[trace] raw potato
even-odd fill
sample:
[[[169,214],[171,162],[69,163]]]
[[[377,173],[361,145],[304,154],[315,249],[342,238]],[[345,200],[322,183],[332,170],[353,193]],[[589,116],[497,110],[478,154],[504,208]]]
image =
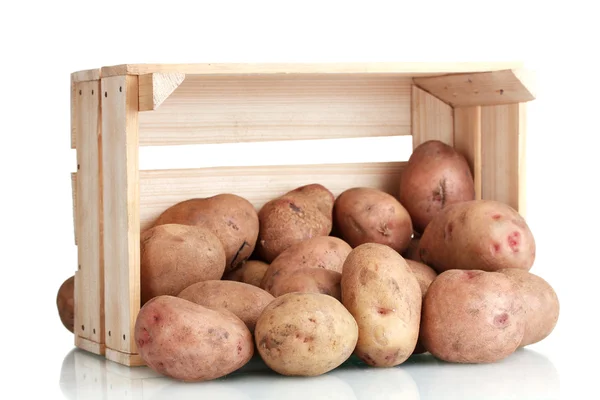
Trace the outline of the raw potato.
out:
[[[154,225],[174,224],[193,225],[208,228],[222,243],[226,256],[226,271],[235,270],[253,253],[256,244],[259,228],[259,222],[257,213],[253,205],[242,197],[232,194],[220,194],[209,198],[195,198],[178,203],[165,210],[159,217]]]
[[[355,351],[356,355],[369,365],[379,367],[389,367],[401,364],[413,353],[418,339],[421,310],[421,291],[417,280],[410,270],[406,262],[396,251],[385,245],[369,243],[356,247],[347,258],[344,264],[341,283],[343,304],[357,321],[359,328],[359,340]]]
[[[436,357],[447,362],[464,363],[489,363],[502,360],[514,352],[522,341],[525,330],[525,308],[517,286],[506,275],[496,272],[489,272],[474,270],[449,270],[439,275],[428,289],[423,305],[420,339],[425,348]]]
[[[168,295],[175,296],[188,286],[197,282],[208,280],[216,280],[222,277],[225,267],[225,254],[222,244],[210,230],[196,226],[192,226],[173,224],[167,224],[154,227],[143,232],[141,236],[140,252],[141,256],[140,276],[141,280],[141,300],[143,304],[152,298],[161,295]]]
[[[260,222],[260,231],[257,246],[259,253],[263,260],[270,263],[281,253],[292,245],[317,236],[327,236],[332,230],[332,212],[334,200],[333,194],[322,185],[312,184],[297,188],[276,199],[270,201],[263,206],[258,214]]]
[[[527,224],[521,215],[505,203],[488,200],[474,200],[448,206],[433,219],[421,237],[419,251],[422,262],[441,272],[452,269],[496,271],[506,268],[516,268],[528,270],[532,267],[535,257],[536,246],[534,238]]]
[[[330,296],[314,293],[289,293],[277,298],[265,308],[256,325],[255,336],[257,347],[261,357],[270,368],[283,375],[298,376],[314,376],[323,374],[336,368],[350,357],[355,347],[358,337],[358,328],[355,320],[339,301]]]
[[[313,293],[319,293],[329,295],[341,301],[341,291],[340,287],[341,273],[330,270],[318,268],[307,268],[290,271],[289,273],[284,273],[273,278],[270,288],[270,292],[273,296],[278,297],[290,292]]]
[[[150,368],[164,375],[183,381],[203,381],[222,377],[240,368],[252,358],[254,350],[253,338],[245,324],[233,314],[225,310],[215,311],[180,298],[169,296],[159,296],[146,303],[138,314],[135,326],[135,338],[140,356]]]
[[[285,279],[287,275],[296,270],[310,268],[314,268],[325,269],[341,273],[345,259],[353,249],[345,242],[338,238],[327,236],[320,236],[303,241],[291,246],[280,254],[271,264],[265,273],[261,285],[262,288],[270,292],[275,282],[275,277],[278,280]]]
[[[211,309],[226,309],[234,314],[243,321],[252,333],[255,327],[256,322],[263,310],[274,298],[271,294],[257,287],[244,283],[231,281],[213,280],[196,283],[184,289],[178,296],[179,297]]]
[[[407,209],[411,217],[415,231],[422,233],[432,218],[436,215],[446,206],[460,202],[475,199],[474,180],[469,166],[464,156],[458,152],[452,147],[438,140],[429,140],[415,148],[402,174],[400,183],[399,194],[400,203]]]
[[[525,333],[519,347],[521,347],[536,343],[546,338],[554,329],[558,320],[560,309],[560,305],[557,295],[552,287],[543,278],[526,271],[512,268],[500,270],[499,272],[505,274],[516,284],[525,305],[526,313]]]
[[[57,294],[56,303],[60,319],[65,328],[74,334],[74,275],[63,282],[60,287]]]
[[[231,271],[224,276],[223,279],[242,282],[255,286],[260,287],[261,282],[269,266],[269,264],[263,262],[258,260],[246,260],[238,269]]]
[[[378,243],[387,245],[400,253],[407,249],[411,239],[413,229],[410,215],[398,200],[388,193],[376,189],[363,187],[349,189],[340,194],[334,204],[334,223],[342,237],[350,246],[355,247],[365,243]]]
[[[422,262],[422,261],[419,255],[419,247],[420,237],[418,237],[414,236],[411,240],[408,246],[408,247],[402,254],[403,257],[408,260],[413,260],[418,262]]]
[[[432,282],[434,281],[438,274],[430,267],[414,260],[406,259],[409,268],[416,278],[419,284],[421,292],[422,300],[424,300],[427,291]],[[421,354],[427,351],[419,340],[418,340],[413,354]]]

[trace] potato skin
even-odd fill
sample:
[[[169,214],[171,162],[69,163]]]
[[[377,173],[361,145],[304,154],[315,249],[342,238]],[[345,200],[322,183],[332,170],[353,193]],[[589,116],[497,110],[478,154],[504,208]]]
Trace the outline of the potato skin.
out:
[[[259,222],[257,213],[253,205],[245,199],[233,194],[225,193],[210,197],[190,199],[176,204],[170,207],[161,214],[155,222],[153,226],[168,224],[178,224],[200,226],[209,229],[221,242],[224,248],[226,256],[226,271],[235,270],[254,252],[259,230]]]
[[[252,333],[255,327],[256,322],[263,310],[274,298],[271,294],[257,287],[245,283],[230,281],[212,280],[192,284],[179,293],[177,297],[190,301],[210,309],[225,309],[231,312],[243,321]]]
[[[377,367],[391,367],[403,363],[414,351],[418,338],[421,309],[421,292],[417,280],[410,270],[405,260],[395,251],[382,244],[368,243],[356,247],[350,254],[344,264],[341,283],[343,304],[357,321],[359,328],[359,338],[355,352],[356,355],[369,365]]]
[[[278,297],[290,292],[313,293],[319,293],[329,295],[341,302],[341,290],[340,285],[341,277],[341,273],[330,270],[318,268],[306,268],[291,271],[287,273],[285,271],[280,275],[275,276],[271,281],[270,292],[273,296]]]
[[[525,329],[525,308],[517,287],[506,275],[496,272],[488,272],[477,270],[449,270],[439,275],[429,287],[423,304],[420,339],[425,348],[436,357],[447,362],[464,363],[491,363],[505,358],[514,352],[521,342]]]
[[[330,296],[316,293],[289,293],[275,299],[267,306],[257,322],[255,333],[255,339],[260,356],[271,369],[283,375],[296,376],[315,376],[323,374],[336,368],[350,357],[355,347],[358,337],[358,328],[355,320],[339,301]]]
[[[475,199],[474,180],[469,166],[464,156],[458,152],[452,147],[438,140],[429,140],[416,147],[413,152],[402,174],[399,189],[399,202],[409,211],[415,231],[422,232],[434,216],[446,206],[460,202]]]
[[[490,200],[474,200],[448,206],[433,219],[422,235],[419,246],[419,253],[423,262],[440,272],[452,269],[495,271],[506,268],[516,268],[528,270],[532,267],[535,257],[536,247],[534,238],[527,224],[521,215],[507,204]]]
[[[175,296],[188,286],[199,281],[221,279],[225,266],[225,254],[222,244],[210,230],[201,227],[175,224],[167,224],[151,228],[142,233],[140,246],[141,264],[140,268],[141,288],[141,299],[143,304],[152,298],[161,295],[168,295]]]
[[[270,265],[266,263],[259,260],[246,260],[240,267],[225,274],[222,279],[243,282],[254,286],[259,287],[266,271]]]
[[[74,276],[71,276],[62,283],[57,293],[56,303],[60,319],[64,327],[71,332],[74,333]]]
[[[556,293],[549,283],[542,278],[529,272],[519,269],[511,268],[497,271],[506,275],[516,284],[520,294],[524,301],[526,312],[525,332],[519,347],[522,347],[539,342],[549,336],[556,326],[559,317],[560,309],[559,301]]]
[[[274,284],[274,278],[282,279],[282,275],[288,274],[296,270],[310,268],[316,268],[325,269],[341,273],[345,259],[352,250],[349,244],[338,238],[327,236],[320,236],[297,243],[291,246],[281,253],[271,264],[265,273],[260,287],[270,292]]]
[[[333,210],[334,222],[343,239],[353,247],[366,243],[378,243],[387,245],[400,253],[407,249],[412,235],[413,229],[410,215],[395,197],[383,191],[371,188],[358,187],[347,190],[340,194],[335,201]]]
[[[326,236],[330,234],[332,227],[332,212],[334,200],[333,194],[320,184],[312,184],[300,187],[266,203],[258,213],[260,224],[260,228],[257,246],[258,253],[263,260],[270,263],[282,252],[292,245],[317,236]]]
[[[430,267],[422,263],[409,259],[405,259],[409,267],[409,268],[416,278],[420,288],[422,300],[424,300],[427,291],[432,282],[434,281],[438,274]],[[421,354],[427,351],[419,340],[418,340],[413,354]]]
[[[240,368],[252,358],[254,350],[252,336],[245,324],[233,314],[225,310],[215,311],[183,299],[171,296],[158,296],[146,303],[141,309],[136,320],[134,332],[139,354],[149,367],[162,374],[183,381],[203,381],[222,377]]]

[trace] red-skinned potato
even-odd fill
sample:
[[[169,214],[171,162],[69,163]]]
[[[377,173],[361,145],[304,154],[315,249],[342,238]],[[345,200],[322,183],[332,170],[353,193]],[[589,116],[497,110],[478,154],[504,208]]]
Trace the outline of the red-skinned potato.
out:
[[[223,277],[224,280],[228,280],[237,281],[249,284],[255,286],[260,287],[260,285],[265,273],[269,267],[269,264],[258,260],[247,260],[237,269],[225,274]]]
[[[56,303],[60,319],[66,329],[73,333],[74,331],[74,275],[63,282],[60,287],[57,294]]]
[[[409,259],[405,259],[405,260],[411,271],[417,280],[421,291],[422,299],[424,300],[427,291],[432,282],[434,281],[438,274],[430,267],[422,263]],[[418,340],[413,354],[421,354],[427,351],[420,341]]]

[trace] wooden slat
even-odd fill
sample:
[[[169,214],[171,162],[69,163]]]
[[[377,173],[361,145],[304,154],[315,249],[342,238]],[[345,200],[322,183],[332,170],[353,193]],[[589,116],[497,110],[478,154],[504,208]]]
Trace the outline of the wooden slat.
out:
[[[454,108],[454,146],[457,151],[464,155],[468,162],[474,178],[476,199],[481,199],[481,107],[477,106],[471,107]]]
[[[414,79],[415,84],[453,107],[483,105],[497,105],[531,101],[535,99],[532,77],[531,73],[525,70],[507,70],[476,73],[460,74],[432,77],[423,77]]]
[[[153,74],[139,75],[139,111],[155,110],[163,103],[184,80],[185,75],[180,73],[151,73]]]
[[[126,366],[136,367],[137,366],[144,366],[145,363],[139,354],[135,353],[121,352],[107,347],[106,352],[106,356],[105,354],[107,360],[113,361]]]
[[[78,242],[78,272],[75,284],[75,331],[76,335],[101,345],[104,343],[104,283],[100,226],[102,217],[101,188],[99,178],[101,174],[100,148],[100,111],[99,80],[75,83],[77,93],[74,99],[77,124],[76,128],[78,145],[77,155],[76,208],[76,233]]]
[[[99,355],[104,355],[106,348],[104,343],[100,343],[89,340],[79,336],[75,334],[75,346],[83,350]]]
[[[523,64],[519,62],[489,62],[479,63],[469,62],[455,63],[393,62],[382,63],[285,63],[225,64],[221,63],[199,64],[127,64],[103,67],[101,73],[103,77],[128,74],[137,75],[159,72],[178,72],[186,74],[212,75],[217,74],[381,74],[385,73],[410,76],[489,71],[520,68]]]
[[[309,183],[321,183],[337,196],[344,190],[353,187],[364,186],[378,188],[396,196],[400,174],[405,163],[395,163],[375,163],[281,166],[247,167],[231,167],[178,170],[140,171],[141,215],[141,230],[148,228],[159,215],[167,208],[178,202],[192,198],[200,198],[212,196],[221,193],[232,193],[244,197],[258,209],[266,202],[295,188]]]
[[[71,81],[74,82],[82,82],[89,81],[100,80],[101,76],[101,69],[97,68],[93,69],[78,71],[71,74]]]
[[[103,168],[104,176],[104,209],[105,305],[107,358],[110,349],[128,354],[137,352],[133,334],[135,319],[140,308],[139,241],[140,236],[139,225],[138,120],[138,76],[120,76],[102,79]]]
[[[411,80],[407,78],[336,76],[294,76],[273,75],[269,76],[186,76],[185,80],[179,87],[156,111],[140,113],[140,145],[162,145],[316,139],[410,135],[410,100]]]
[[[425,91],[413,85],[412,88],[412,125],[413,149],[425,142],[429,140],[439,140],[451,146],[455,145],[454,144],[453,108]]]
[[[72,198],[73,218],[74,236],[75,244],[76,246],[78,242],[77,235],[77,173],[71,173],[71,180]]]
[[[521,104],[512,104],[510,105],[486,106],[481,108],[481,136],[482,158],[482,198],[496,200],[506,203],[524,214],[524,185],[525,181],[524,170],[524,147],[525,107]]]

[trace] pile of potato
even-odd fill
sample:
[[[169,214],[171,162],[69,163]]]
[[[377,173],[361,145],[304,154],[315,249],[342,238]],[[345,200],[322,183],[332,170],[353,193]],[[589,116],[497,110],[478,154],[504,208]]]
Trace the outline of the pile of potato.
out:
[[[319,183],[302,186],[266,203],[258,212],[245,198],[230,194],[185,201],[168,208],[141,237],[141,308],[135,326],[135,338],[140,355],[150,368],[181,381],[202,381],[222,377],[244,366],[257,351],[268,367],[283,375],[316,376],[337,368],[353,354],[372,367],[392,367],[403,363],[413,354],[427,352],[444,361],[459,363],[491,363],[505,358],[519,348],[540,341],[552,333],[558,319],[559,303],[553,288],[541,278],[528,272],[535,261],[535,240],[526,222],[512,207],[496,201],[475,200],[473,177],[464,156],[439,141],[428,141],[415,149],[399,182],[399,198],[372,188],[350,188],[336,197]],[[60,288],[57,303],[62,320],[72,330],[72,282]]]

